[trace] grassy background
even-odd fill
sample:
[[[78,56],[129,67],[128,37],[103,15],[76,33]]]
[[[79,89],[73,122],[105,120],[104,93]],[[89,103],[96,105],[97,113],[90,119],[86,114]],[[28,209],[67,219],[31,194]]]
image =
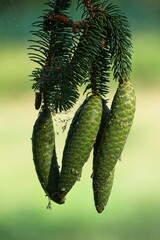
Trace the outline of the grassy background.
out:
[[[122,161],[118,162],[115,177],[114,185],[107,208],[102,214],[97,214],[94,207],[91,178],[92,168],[92,156],[84,167],[83,174],[80,182],[77,182],[73,189],[68,195],[66,203],[60,207],[54,203],[51,210],[45,210],[48,202],[41,188],[36,175],[32,159],[31,143],[32,128],[38,114],[34,109],[34,94],[31,88],[31,83],[28,76],[35,66],[28,58],[26,49],[28,45],[27,39],[12,41],[8,38],[7,40],[1,42],[0,49],[0,139],[0,188],[1,192],[0,209],[0,239],[7,240],[35,240],[52,239],[61,240],[66,239],[87,240],[102,239],[117,240],[159,240],[160,232],[159,225],[160,207],[159,203],[160,195],[160,176],[159,172],[160,166],[159,140],[160,126],[160,111],[159,107],[160,97],[160,73],[159,69],[160,63],[159,52],[160,48],[159,43],[160,36],[158,31],[141,31],[133,29],[133,36],[134,49],[133,60],[133,68],[132,79],[135,87],[137,98],[137,108],[134,123],[124,150],[122,156]],[[57,148],[59,159],[61,156],[65,137],[67,130],[63,135],[60,129],[56,129],[61,133],[57,137]],[[112,83],[111,88],[109,105],[110,104],[117,84]]]

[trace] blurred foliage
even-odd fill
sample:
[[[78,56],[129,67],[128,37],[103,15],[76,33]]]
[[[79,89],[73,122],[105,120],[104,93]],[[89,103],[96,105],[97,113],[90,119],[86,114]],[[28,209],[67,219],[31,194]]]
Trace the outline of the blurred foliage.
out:
[[[29,46],[27,39],[23,41],[8,41],[1,43],[0,50],[1,54],[0,55],[0,94],[1,98],[8,98],[10,99],[19,95],[23,95],[26,91],[26,93],[32,92],[31,88],[32,84],[31,79],[29,76],[34,68],[38,66],[30,61],[27,54],[28,54],[27,46]],[[154,88],[160,86],[160,69],[159,71],[160,61],[159,55],[160,49],[160,43],[159,45],[160,34],[157,32],[137,32],[133,31],[133,45],[134,47],[132,72],[131,77],[135,86],[143,88]],[[114,81],[111,81],[110,86],[114,85]]]
[[[32,23],[37,20],[41,14],[44,7],[44,1],[25,1],[11,0],[4,1],[0,0],[0,57],[0,91],[1,97],[5,96],[9,97],[17,96],[17,94],[23,94],[23,92],[30,91],[31,83],[28,76],[36,66],[30,61],[27,55],[27,46],[29,46],[28,38],[29,39],[33,38],[30,32],[32,29]],[[159,56],[160,46],[159,42],[160,40],[160,30],[159,26],[160,18],[160,6],[159,1],[120,1],[116,0],[115,2],[121,7],[127,16],[131,25],[133,36],[133,44],[134,48],[133,59],[133,71],[132,76],[134,83],[142,86],[143,87],[159,86],[160,71],[159,70],[160,60]],[[74,4],[72,5],[71,12],[75,20],[80,18],[80,12],[76,12]],[[75,3],[78,1],[72,1]]]
[[[159,240],[160,232],[159,225],[160,207],[159,202],[160,194],[159,187],[160,177],[159,170],[160,166],[159,157],[159,137],[157,133],[160,129],[159,121],[160,117],[160,112],[156,111],[159,106],[160,96],[158,91],[141,91],[137,88],[137,97],[138,101],[135,121],[122,156],[122,161],[118,163],[117,167],[115,180],[108,205],[103,213],[99,215],[94,208],[93,196],[91,184],[92,158],[85,164],[81,181],[76,184],[68,196],[65,204],[60,206],[53,203],[51,211],[46,209],[48,200],[44,195],[36,175],[32,158],[30,136],[31,138],[32,127],[37,114],[33,107],[33,96],[28,94],[24,96],[5,103],[0,102],[1,113],[0,124],[0,130],[1,134],[0,143],[1,148],[0,177],[1,200],[0,209],[0,239],[7,240],[49,240],[53,239],[60,240],[68,239],[101,240],[107,239],[112,240]],[[60,133],[57,137],[57,148],[58,154],[60,156],[67,130],[64,134]],[[151,98],[148,98],[148,93],[150,93]]]
[[[7,38],[11,40],[16,39],[24,40],[24,39],[28,38],[32,23],[37,20],[43,8],[46,1],[34,0],[23,1],[19,0],[11,0],[3,1],[5,0],[0,0],[0,39],[2,40]],[[116,0],[113,2],[117,3],[127,16],[131,25],[132,29],[142,31],[145,29],[149,30],[150,28],[159,31],[160,14],[160,4],[159,0],[143,0],[137,1],[139,0],[131,1],[124,0],[122,1]],[[77,1],[73,1],[71,9],[72,14],[75,19],[77,19],[80,17],[80,13],[75,11]]]

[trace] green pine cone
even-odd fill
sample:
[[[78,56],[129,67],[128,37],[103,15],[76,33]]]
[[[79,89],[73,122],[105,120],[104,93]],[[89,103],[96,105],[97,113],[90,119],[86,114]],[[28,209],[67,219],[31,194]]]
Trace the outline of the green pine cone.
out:
[[[112,188],[113,184],[114,176],[115,169],[113,169],[109,177],[106,182],[99,190],[100,191],[95,192],[94,195],[95,206],[98,213],[102,213],[102,212],[107,204]]]
[[[40,182],[46,194],[50,199],[59,204],[63,204],[64,203],[64,199],[59,198],[58,193],[59,170],[59,167],[57,161],[55,147],[55,137],[53,123],[51,114],[49,110],[43,110],[38,117],[33,128],[32,140],[32,144],[33,158],[37,174]]]
[[[130,130],[133,121],[135,110],[135,105],[136,101],[135,94],[134,90],[130,81],[125,81],[119,84],[118,88],[113,100],[110,113],[105,126],[100,140],[98,149],[94,157],[93,178],[93,187],[95,203],[98,212],[102,212],[106,205],[107,201],[101,202],[101,207],[99,207],[99,200],[97,200],[106,187],[108,189],[108,183],[110,178],[112,179],[111,175],[113,175],[112,171],[114,169],[118,159],[119,159],[122,152]]]
[[[79,121],[79,118],[83,109],[83,108],[89,100],[90,99],[85,99],[84,101],[80,106],[77,111],[76,111],[71,123],[67,136],[65,143],[64,149],[63,151],[63,155],[65,155],[65,151],[67,150],[68,146],[69,143],[70,145],[70,141],[75,130],[76,126]]]
[[[98,213],[100,213],[104,210],[104,206],[107,204],[111,191],[113,183],[114,174],[114,170],[113,169],[112,173],[108,179],[106,184],[97,192],[94,192],[94,200],[96,209]],[[95,157],[99,149],[99,145],[101,140],[102,135],[108,119],[110,110],[109,109],[106,104],[104,100],[103,103],[103,110],[101,122],[100,128],[97,136],[96,141],[94,145],[94,149],[93,156],[94,156],[93,161],[93,177],[92,175],[93,181],[96,181],[97,176],[98,175],[94,174],[94,169],[95,165],[97,168],[97,158]],[[101,176],[104,176],[105,174],[106,169],[104,168],[103,167],[101,174]]]
[[[110,110],[109,109],[107,105],[106,106],[106,102],[103,98],[102,101],[103,108],[101,122],[99,130],[97,136],[96,141],[94,145],[94,150],[93,154],[94,156],[96,155],[99,148],[99,144],[104,130],[105,125],[106,127],[107,119],[108,119]],[[94,162],[93,164],[93,169],[94,167]]]
[[[70,134],[68,139],[66,142],[66,146],[64,150],[62,164],[62,168],[60,176],[59,185],[59,194],[61,198],[65,196],[70,190],[72,188],[76,181],[80,179],[82,168],[85,163],[89,157],[91,151],[95,141],[99,129],[102,113],[102,99],[98,96],[91,96],[87,102],[85,99],[85,104],[80,107],[80,113],[78,117],[76,112],[74,119],[73,117],[74,126],[74,130]],[[72,123],[71,128],[73,129]],[[75,120],[76,117],[76,122]]]
[[[42,94],[39,92],[35,92],[35,108],[36,110],[40,109],[42,101]]]

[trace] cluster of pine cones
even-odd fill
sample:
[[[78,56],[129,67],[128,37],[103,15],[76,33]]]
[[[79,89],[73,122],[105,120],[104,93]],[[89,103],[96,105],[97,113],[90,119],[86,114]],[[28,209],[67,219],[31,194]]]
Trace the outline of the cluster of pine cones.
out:
[[[130,81],[128,79],[122,83],[120,83],[114,97],[110,111],[104,101],[100,96],[92,95],[85,100],[76,112],[69,129],[63,153],[62,166],[61,172],[59,174],[59,167],[57,162],[55,146],[55,135],[51,112],[45,109],[41,111],[34,126],[32,139],[33,157],[37,173],[42,186],[47,196],[55,202],[61,204],[65,202],[65,197],[79,178],[80,178],[83,166],[89,157],[91,151],[94,149],[93,160],[93,187],[95,206],[98,212],[101,213],[104,209],[107,203],[111,190],[113,182],[116,162],[120,157],[133,121],[135,109],[135,95],[134,90]]]

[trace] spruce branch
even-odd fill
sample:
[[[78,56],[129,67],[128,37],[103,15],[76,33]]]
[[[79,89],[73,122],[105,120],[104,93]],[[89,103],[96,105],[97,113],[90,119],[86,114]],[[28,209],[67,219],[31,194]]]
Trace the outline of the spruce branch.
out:
[[[126,17],[116,5],[112,4],[107,4],[104,9],[106,14],[106,29],[108,33],[109,37],[109,41],[108,43],[110,48],[112,67],[114,79],[118,79],[120,82],[123,79],[129,78],[131,70],[132,47],[132,36],[127,18]]]
[[[77,36],[76,34],[73,38],[76,47],[73,50],[73,55],[72,59],[70,63],[70,67],[68,70],[68,78],[74,78],[77,83],[77,84],[81,85],[89,74],[92,64],[96,57],[96,56],[100,54],[100,51],[102,43],[106,37],[104,33],[104,26],[103,18],[101,21],[101,12],[99,12],[99,14],[92,16],[87,16],[87,18],[83,21],[84,25],[82,25],[83,27],[79,33],[78,34],[78,42],[77,40]]]
[[[92,94],[95,95],[99,95],[103,97],[104,98],[106,98],[106,96],[109,91],[109,86],[108,86],[110,74],[110,68],[111,64],[110,59],[110,53],[108,49],[108,45],[107,44],[103,42],[101,46],[100,54],[96,56],[96,57],[92,65],[90,73],[90,77],[86,79],[87,80],[83,83],[87,84],[87,86],[85,92],[91,89]]]
[[[29,47],[30,50],[34,50],[34,52],[30,53],[30,58],[41,66],[41,68],[37,68],[32,74],[35,82],[33,85],[33,89],[37,90],[42,93],[43,103],[44,107],[51,108],[55,111],[62,110],[66,111],[69,107],[70,109],[76,101],[79,96],[76,84],[75,86],[71,78],[67,83],[67,86],[69,91],[65,91],[66,87],[66,81],[65,73],[69,63],[71,56],[71,54],[69,50],[72,45],[72,26],[69,28],[65,26],[67,17],[67,9],[70,5],[72,1],[60,1],[50,2],[47,4],[52,8],[45,11],[42,17],[42,21],[39,21],[33,25],[40,29],[31,33],[40,39],[40,40],[34,44]],[[49,28],[51,24],[53,28]]]
[[[104,24],[105,22],[104,32],[105,30],[109,40],[108,44],[110,47],[110,51],[111,55],[110,55],[112,66],[112,68],[114,79],[118,79],[120,81],[123,79],[129,78],[130,77],[131,67],[132,39],[130,28],[128,21],[126,17],[119,8],[119,7],[114,4],[108,2],[110,1],[106,0],[108,1],[85,0],[79,0],[79,4],[85,3],[84,4],[87,10],[85,12],[85,16],[91,15],[94,19],[99,19]]]
[[[71,1],[56,0],[46,3],[51,9],[44,10],[44,14],[41,18],[42,20],[36,22],[32,25],[40,29],[36,31],[32,31],[33,36],[38,37],[38,40],[32,40],[32,45],[28,48],[34,52],[29,53],[31,59],[41,66],[33,71],[32,75],[34,82],[33,89],[42,93],[42,100],[43,104],[51,108],[55,111],[70,109],[79,97],[78,86],[84,84],[88,84],[86,89],[91,89],[92,94],[98,94],[105,97],[108,92],[108,86],[110,71],[113,71],[113,77],[119,81],[123,81],[128,78],[131,71],[131,54],[132,50],[131,33],[127,19],[118,7],[108,1],[92,0],[78,0],[78,7],[83,6],[82,20],[74,22],[68,13],[68,9],[71,5]]]

